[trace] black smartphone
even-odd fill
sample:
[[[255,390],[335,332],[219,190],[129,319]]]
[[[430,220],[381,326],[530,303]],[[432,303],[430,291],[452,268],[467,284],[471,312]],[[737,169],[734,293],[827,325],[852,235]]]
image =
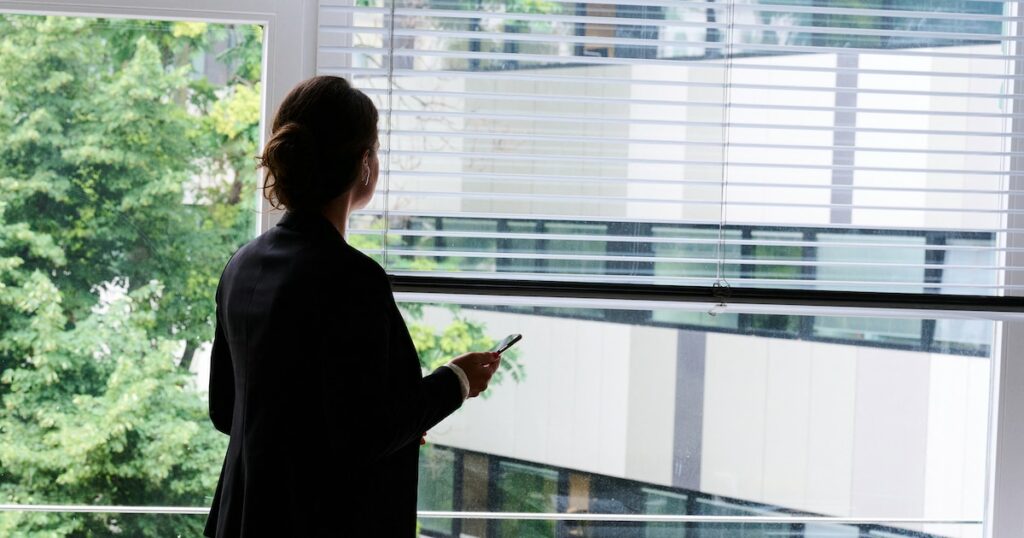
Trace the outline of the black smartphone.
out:
[[[522,334],[510,334],[494,346],[488,351],[501,354],[517,342],[522,338]]]

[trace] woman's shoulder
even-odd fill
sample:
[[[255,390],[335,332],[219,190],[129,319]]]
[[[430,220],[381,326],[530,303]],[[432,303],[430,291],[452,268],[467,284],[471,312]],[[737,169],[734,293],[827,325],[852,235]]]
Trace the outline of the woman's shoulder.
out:
[[[390,286],[386,272],[373,258],[342,241],[326,244],[321,243],[309,246],[303,253],[308,259],[306,264],[308,269],[315,271],[322,277],[332,280],[342,285],[349,284],[358,287],[371,287],[376,291],[382,286]]]
[[[344,261],[361,270],[371,273],[386,277],[386,273],[382,266],[374,259],[370,256],[347,243],[343,241],[345,247],[339,251],[344,256]]]
[[[350,277],[347,282],[352,285],[359,287],[368,287],[366,291],[383,292],[390,293],[390,280],[384,268],[374,259],[365,253],[346,243],[344,247],[340,252],[340,263],[347,269],[343,272]]]
[[[293,278],[305,280],[325,280],[339,282],[357,282],[364,286],[370,284],[390,286],[388,278],[383,268],[373,259],[345,242],[340,236],[335,240],[328,241],[293,233],[278,226],[263,233],[240,247],[231,257],[225,267],[225,272],[270,272],[282,276],[289,273]]]

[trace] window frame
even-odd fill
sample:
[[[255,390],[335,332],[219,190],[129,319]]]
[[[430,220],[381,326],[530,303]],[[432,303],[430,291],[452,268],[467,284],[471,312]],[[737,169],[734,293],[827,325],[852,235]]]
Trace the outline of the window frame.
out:
[[[411,297],[442,297],[455,302],[457,297],[512,296],[521,299],[533,297],[632,302],[652,304],[693,303],[739,305],[739,311],[766,306],[789,306],[799,309],[835,308],[865,312],[887,310],[910,316],[917,312],[926,318],[929,312],[947,312],[954,316],[965,313],[981,318],[1002,321],[993,341],[988,435],[989,455],[986,465],[986,494],[982,535],[987,538],[1016,538],[1024,529],[1024,448],[1024,429],[1019,426],[1024,419],[1024,366],[1011,350],[1024,349],[1024,298],[1011,289],[999,296],[843,291],[746,287],[724,287],[629,284],[602,282],[588,283],[490,278],[467,278],[404,273],[390,274],[395,294]],[[1024,196],[1009,196],[1005,230],[1024,230],[1024,216],[1014,212],[1024,210]],[[1011,142],[1013,153],[1024,152],[1024,120],[1014,115]],[[1010,188],[1024,193],[1024,178],[1012,171],[1024,170],[1024,158],[1016,156],[1011,159]],[[1024,76],[1024,51],[1018,38],[1011,41],[1014,74]],[[1024,20],[1021,16],[1019,2],[1008,2],[1015,36],[1024,36]],[[1014,86],[1013,113],[1024,114],[1024,82],[1017,78]],[[1007,267],[1024,267],[1024,253],[1009,251],[1004,254]],[[1019,271],[1005,271],[1004,285],[1024,285],[1024,274]],[[1024,233],[1007,233],[1007,247],[1024,248]]]
[[[998,324],[993,360],[989,414],[989,432],[988,469],[984,521],[984,537],[999,538],[1024,535],[1024,469],[1024,429],[1020,426],[1024,417],[1024,367],[1020,351],[1024,348],[1024,321],[1019,319]],[[1007,229],[1024,226],[1024,217],[1013,211],[1024,209],[1024,200],[1019,196],[1010,196],[1008,204]],[[1017,152],[1024,149],[1024,120],[1015,116],[1012,123],[1011,150]],[[1014,60],[1013,73],[1018,76],[1024,74],[1024,48],[1019,40],[1012,43]],[[1019,2],[1012,2],[1009,7],[1010,13],[1016,17],[1013,31],[1016,36],[1024,35],[1024,21]],[[1018,114],[1024,111],[1020,96],[1024,91],[1024,82],[1018,79],[1014,84],[1013,113]],[[1008,250],[1005,255],[1005,265],[1015,267],[1024,266],[1024,253]],[[1006,246],[1012,248],[1024,247],[1024,234],[1008,234]],[[1016,271],[1006,272],[1005,283],[1011,285],[1024,283],[1024,275]],[[1010,163],[1010,171],[1024,170],[1024,157],[1013,156]],[[1016,174],[1010,176],[1010,189],[1024,187],[1024,179]]]
[[[908,313],[919,310],[967,312],[989,319],[1004,320],[995,341],[991,386],[988,470],[983,535],[988,538],[1016,538],[1024,531],[1024,450],[1024,390],[1024,363],[1016,350],[1024,350],[1024,296],[948,296],[912,294],[756,288],[723,288],[609,284],[584,284],[488,279],[467,279],[412,275],[393,275],[394,292],[401,294],[458,295],[480,296],[509,295],[524,297],[601,299],[637,302],[683,302],[820,307],[899,310]],[[260,124],[261,146],[269,136],[271,116],[285,95],[298,82],[316,74],[318,1],[312,0],[126,0],[78,1],[0,0],[0,13],[100,16],[265,24],[263,87]],[[1012,151],[1024,154],[1024,81],[1016,79]],[[281,215],[261,198],[257,233],[270,228]],[[1024,76],[1024,52],[1018,39],[1013,41],[1015,74]],[[1010,2],[1016,36],[1024,36],[1024,18],[1019,17],[1019,2]],[[1024,213],[1008,212],[1010,228],[1024,229]],[[1006,285],[1024,285],[1024,272],[1007,272]],[[1024,252],[1008,252],[1007,265],[1024,266]],[[1007,234],[1009,246],[1024,249],[1024,234]],[[1011,210],[1024,210],[1024,196],[1009,196]],[[1011,175],[1011,185],[1024,193],[1024,176]],[[1011,170],[1024,170],[1024,158],[1017,156],[1012,159]],[[193,509],[164,509],[164,513],[204,513]],[[18,509],[5,504],[0,510]],[[52,507],[61,511],[74,507]]]
[[[318,4],[317,0],[138,0],[68,1],[0,0],[0,13],[71,16],[200,21],[204,22],[260,24],[265,30],[261,83],[262,89],[259,146],[263,145],[270,135],[271,119],[281,101],[298,82],[315,75]],[[281,217],[259,193],[263,190],[258,188],[259,204],[256,234],[273,225]],[[262,187],[262,176],[257,184]]]

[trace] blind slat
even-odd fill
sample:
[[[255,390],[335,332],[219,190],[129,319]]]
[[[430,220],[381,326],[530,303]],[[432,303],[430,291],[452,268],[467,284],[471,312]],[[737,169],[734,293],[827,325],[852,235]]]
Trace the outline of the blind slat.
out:
[[[1024,75],[1006,74],[990,74],[971,72],[939,72],[909,71],[817,66],[785,65],[722,62],[694,59],[645,59],[617,58],[581,56],[552,56],[537,54],[493,52],[475,52],[447,51],[427,49],[396,49],[392,51],[383,48],[350,46],[320,46],[320,53],[371,54],[391,54],[396,57],[413,57],[517,61],[525,60],[561,64],[604,66],[609,65],[638,66],[684,66],[724,70],[728,69],[732,70],[783,71],[817,73],[833,73],[854,72],[867,75],[909,76],[1007,80],[1024,80]]]
[[[775,26],[763,24],[732,24],[725,22],[700,22],[696,21],[622,17],[603,17],[599,16],[480,11],[474,10],[451,10],[427,8],[397,8],[393,11],[397,19],[405,18],[420,20],[424,18],[466,19],[474,20],[491,19],[502,21],[516,21],[585,24],[613,26],[635,26],[670,27],[723,30],[776,30]],[[911,37],[919,39],[936,39],[995,42],[1004,41],[1019,41],[1024,37],[964,32],[943,32],[909,31],[857,28],[833,28],[825,26],[811,26],[789,25],[784,28],[792,33],[831,34],[850,36],[895,37]],[[348,6],[329,7],[329,12],[346,13],[369,13],[390,16],[391,9]]]
[[[391,170],[391,178],[401,177],[421,180],[427,178],[441,178],[502,183],[517,183],[620,184],[627,182],[632,185],[689,186],[721,187],[721,177],[702,179],[691,176],[687,179],[666,178],[610,177],[584,176],[540,176],[488,174],[467,172],[447,172],[424,170]],[[775,181],[768,183],[763,181],[741,180],[732,177],[729,181],[729,187],[754,187],[768,189],[778,188],[785,189],[804,189],[838,191],[850,191],[904,193],[919,193],[1000,196],[1024,196],[1024,192],[1001,189],[951,188],[941,188],[877,185],[863,183],[853,184],[791,183]]]
[[[622,45],[650,46],[652,40],[609,36],[584,36],[564,34],[526,34],[513,32],[441,30],[422,30],[406,28],[396,28],[393,33],[397,37],[420,37],[449,39],[488,40],[517,43],[536,43],[556,45],[567,44]],[[943,59],[960,59],[1013,61],[1012,53],[996,54],[956,52],[945,51],[939,48],[926,50],[904,49],[889,49],[819,45],[774,44],[766,43],[745,43],[740,46],[744,51],[770,52],[780,55],[802,53],[829,54],[866,54],[884,56],[920,57]],[[325,26],[320,29],[325,34],[390,36],[391,28],[359,26]],[[718,50],[737,48],[735,44],[717,42],[680,40],[658,40],[658,46]],[[320,49],[328,50],[341,44],[321,44]]]
[[[854,16],[904,17],[917,19],[945,18],[986,21],[1014,21],[1014,16],[980,13],[967,13],[959,11],[944,11],[940,10],[926,11],[901,9],[896,7],[885,9],[857,8],[847,7],[830,7],[826,5],[803,6],[789,3],[774,4],[770,3],[738,3],[709,6],[708,2],[688,0],[616,0],[614,5],[652,7],[688,8],[696,10],[714,9],[720,11],[731,9],[735,11],[783,11],[789,13],[828,14]],[[571,5],[584,4],[608,6],[608,0],[581,0],[577,1],[559,0],[558,3]],[[352,7],[352,3],[321,2],[322,6],[329,9]],[[1003,1],[993,0],[966,0],[966,4],[1003,4]]]
[[[718,261],[718,257],[629,256],[547,253],[528,253],[456,250],[389,248],[387,254],[399,256],[416,256],[508,260],[535,260],[578,262],[602,262],[649,263],[687,265],[703,265],[714,264]],[[1001,271],[1004,267],[998,266],[951,264],[930,264],[891,262],[806,261],[798,260],[735,258],[725,257],[724,264],[731,266],[746,265],[751,266],[847,268],[888,269],[943,269],[981,271]],[[922,270],[922,280],[912,282],[924,286],[936,286],[924,280]],[[1008,271],[1024,271],[1024,268],[1009,268]],[[947,287],[959,284],[947,283]]]
[[[398,218],[426,217],[542,221],[548,221],[566,223],[576,223],[584,221],[636,225],[657,224],[674,225],[681,224],[679,219],[649,217],[644,219],[617,216],[597,215],[569,215],[539,212],[526,213],[522,212],[508,211],[490,213],[476,210],[465,210],[455,211],[388,209],[386,216]],[[1007,230],[995,227],[959,226],[958,231],[965,233],[997,234],[1008,233],[1024,233],[1018,230]],[[892,233],[908,232],[912,233],[926,231],[930,229],[943,230],[938,227],[932,228],[909,225],[894,225],[885,227]],[[788,228],[802,228],[807,226],[807,222],[788,221],[774,221],[765,229]],[[719,217],[712,218],[697,218],[689,219],[684,223],[696,226],[717,226],[721,222]],[[839,230],[863,230],[868,227],[862,224],[832,222],[828,224],[828,228]],[[365,208],[353,214],[375,217],[385,217],[385,212],[378,208]],[[740,220],[729,222],[733,225],[750,224]]]
[[[346,231],[351,235],[378,237],[385,235],[400,237],[438,238],[525,241],[543,240],[569,242],[581,242],[649,243],[653,245],[695,245],[714,246],[720,244],[731,246],[775,246],[795,248],[809,247],[828,248],[868,248],[928,251],[973,252],[987,253],[996,252],[1024,252],[1024,248],[1016,248],[985,245],[909,243],[867,242],[853,241],[845,242],[825,240],[812,241],[784,240],[774,240],[761,238],[741,239],[703,239],[691,237],[603,235],[554,233],[550,232],[538,233],[504,232],[481,232],[445,229],[440,231],[424,229],[390,228],[386,230],[362,228],[351,228]],[[771,232],[777,234],[797,234],[801,231]],[[814,232],[829,235],[828,231]]]
[[[558,281],[589,283],[611,282],[618,283],[657,284],[685,286],[689,285],[710,286],[715,280],[715,276],[699,277],[648,277],[640,275],[591,275],[568,273],[485,272],[475,271],[452,272],[448,271],[418,271],[399,270],[392,273],[396,275],[412,275],[428,273],[432,276],[455,278],[508,279],[513,280]],[[887,288],[934,288],[937,284],[924,284],[916,282],[886,281],[865,281],[861,282],[825,279],[817,280],[745,278],[731,280],[730,285],[751,287],[760,286],[792,286],[806,288],[853,290],[883,290]],[[943,285],[948,287],[986,291],[999,291],[1024,290],[1024,285],[993,285],[962,283]],[[366,249],[368,254],[382,254],[382,250]]]
[[[426,157],[447,158],[454,157],[496,161],[517,161],[579,163],[583,161],[625,164],[673,165],[722,166],[723,162],[713,161],[679,160],[667,159],[612,157],[585,155],[559,155],[528,153],[499,153],[456,151],[441,151],[426,153],[414,150],[393,150],[387,150],[391,155],[422,158]],[[786,169],[804,169],[808,170],[821,169],[836,170],[885,171],[907,173],[917,173],[967,175],[988,175],[1000,177],[1017,177],[1024,175],[1024,171],[994,171],[951,169],[906,169],[887,167],[871,167],[867,166],[855,167],[851,165],[836,165],[832,166],[765,163],[763,168]],[[728,161],[728,166],[744,167],[744,163]],[[896,133],[906,133],[906,131],[890,131]]]
[[[569,203],[577,202],[690,206],[718,206],[722,202],[718,200],[647,198],[608,195],[603,196],[533,194],[523,194],[492,192],[467,192],[419,191],[392,189],[387,192],[388,196],[416,198],[453,198],[501,201],[516,201],[561,202]],[[987,214],[995,215],[1024,214],[1024,209],[974,209],[950,207],[893,206],[858,204],[856,210],[885,211],[936,212],[941,213],[947,212],[980,215]],[[811,209],[847,208],[849,204],[828,204],[742,201],[730,200],[730,204],[737,207],[767,207]],[[380,192],[379,196],[384,196],[385,192]]]
[[[571,121],[579,123],[614,123],[634,125],[666,125],[671,126],[686,125],[668,121],[646,120],[633,120],[609,121],[603,118],[584,118],[576,116],[529,114],[497,114],[422,112],[402,110],[392,110],[392,115],[409,115],[419,117],[440,117],[526,121],[537,123],[545,121]],[[966,149],[962,150],[954,149],[901,147],[897,146],[886,147],[864,146],[859,145],[855,148],[860,154],[883,153],[1001,157],[1010,157],[1024,155],[1022,151],[986,151]],[[677,140],[673,142],[681,147],[688,146],[722,147],[727,145],[734,148],[818,151],[834,151],[838,146],[830,145],[773,144],[730,141],[729,143],[714,141],[688,140]],[[624,139],[612,137],[578,136],[563,138],[593,143],[622,143],[624,140],[640,144],[657,143],[657,139]],[[399,130],[392,130],[393,134],[404,136],[414,132]],[[537,134],[538,139],[542,140],[550,135],[553,142],[557,137],[553,135]],[[511,133],[479,133],[498,136]],[[435,131],[446,136],[453,131]],[[473,133],[466,133],[466,137],[470,137]]]
[[[953,97],[979,99],[991,99],[1011,101],[1024,99],[1024,96],[1017,96],[1000,93],[894,89],[895,88],[870,88],[859,87],[843,90],[850,94],[933,97]],[[759,84],[730,82],[729,89],[738,90],[787,91],[793,92],[836,93],[836,87]],[[582,82],[587,78],[557,76],[551,77],[536,76],[518,77],[502,74],[485,72],[478,74],[481,78],[538,81],[544,80],[553,81],[560,79],[565,82]],[[461,71],[427,72],[411,70],[404,71],[395,69],[396,78],[400,79],[406,75],[429,76],[436,79],[455,74],[459,78],[477,78],[472,74],[466,74]],[[682,88],[713,88],[726,90],[724,81],[710,82],[680,80],[674,84]],[[319,70],[324,74],[340,75],[355,72],[356,68],[336,67],[325,67]],[[600,84],[631,83],[630,81],[618,81],[614,79],[601,79]],[[655,81],[640,81],[638,85],[650,83],[655,85]]]

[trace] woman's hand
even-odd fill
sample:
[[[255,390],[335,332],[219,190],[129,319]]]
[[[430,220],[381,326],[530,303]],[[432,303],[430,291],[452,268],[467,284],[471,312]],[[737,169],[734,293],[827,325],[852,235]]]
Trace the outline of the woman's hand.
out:
[[[485,390],[493,374],[498,368],[500,364],[500,355],[496,353],[486,352],[475,352],[462,355],[452,360],[455,365],[462,369],[469,381],[469,397],[475,397]]]

